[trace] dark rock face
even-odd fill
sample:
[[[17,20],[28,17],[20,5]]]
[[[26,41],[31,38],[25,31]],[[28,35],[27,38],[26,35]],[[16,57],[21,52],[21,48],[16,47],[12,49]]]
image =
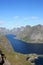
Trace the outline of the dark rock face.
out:
[[[28,58],[27,56],[26,61],[28,61],[29,57]]]

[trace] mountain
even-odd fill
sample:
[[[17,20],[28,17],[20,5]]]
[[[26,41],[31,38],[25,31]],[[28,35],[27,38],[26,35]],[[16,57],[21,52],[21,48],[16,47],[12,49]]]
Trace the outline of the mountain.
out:
[[[39,25],[41,24],[33,26],[28,25],[24,27],[16,28],[14,28],[11,30],[4,28],[0,27],[0,35],[12,34],[16,35],[16,37],[17,39],[30,43],[28,42],[33,43],[43,43],[43,25]]]
[[[0,35],[0,47],[5,55],[7,60],[6,63],[7,63],[7,65],[8,65],[8,63],[10,63],[10,65],[34,65],[32,64],[30,59],[35,59],[38,55],[37,54],[20,54],[20,53],[17,53],[13,49],[10,42],[5,36],[6,33],[4,35]],[[31,26],[28,25],[26,27],[22,27],[20,29],[17,28],[17,29],[15,29],[17,31],[17,29],[19,30],[18,33],[16,34],[16,38],[17,38],[24,41],[23,41],[30,42],[32,41],[33,42],[34,40],[38,39],[39,41],[40,37],[41,37],[41,42],[43,38],[43,36],[41,36],[41,35],[43,35],[43,28],[42,28],[43,27],[42,25],[33,26],[32,28]],[[40,35],[40,37],[36,38],[38,36]],[[11,33],[13,32],[10,29]],[[26,60],[29,57],[28,61]],[[37,35],[36,37],[34,36]],[[13,33],[14,34],[15,31]],[[35,33],[33,34],[33,33]],[[34,35],[32,36],[32,35]],[[14,29],[13,29],[14,30]],[[4,30],[3,30],[4,31]],[[8,33],[7,33],[8,34]],[[39,34],[40,33],[40,34]],[[38,35],[39,34],[39,35]],[[35,38],[34,37],[35,37]],[[6,64],[5,65],[6,65]]]
[[[19,27],[21,28],[14,28],[11,30],[11,34],[17,35],[18,33],[19,35],[19,32],[24,30],[24,27]]]
[[[11,34],[17,35],[21,29],[19,28],[14,28],[11,30]]]
[[[14,28],[10,30],[2,27],[0,27],[0,35],[12,34],[17,35],[18,33],[24,29],[24,27],[18,28]]]
[[[3,27],[0,27],[0,35],[3,35],[11,33],[9,32],[11,31]]]
[[[43,43],[43,25],[39,25],[41,24],[33,26],[32,27],[28,25],[24,27],[24,29],[17,34],[16,37],[16,38],[29,43],[29,42],[32,43]]]

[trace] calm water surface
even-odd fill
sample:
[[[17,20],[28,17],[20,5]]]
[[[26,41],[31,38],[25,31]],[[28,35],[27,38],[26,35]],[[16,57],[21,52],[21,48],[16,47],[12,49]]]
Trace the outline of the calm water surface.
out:
[[[13,35],[6,35],[7,38],[10,42],[14,50],[14,51],[25,54],[35,53],[39,54],[43,54],[43,44],[36,44],[38,43],[34,44],[32,43],[31,45],[30,43],[28,44],[20,40],[14,38],[16,37]],[[43,65],[43,57],[39,57],[39,58],[34,60],[35,65]]]
[[[29,44],[17,39],[16,40],[14,35],[6,35],[7,38],[10,42],[14,50],[14,51],[19,52],[25,54],[35,53],[39,54],[43,54],[43,44],[41,44],[43,43],[39,44],[35,43],[37,44],[31,43],[29,43]]]

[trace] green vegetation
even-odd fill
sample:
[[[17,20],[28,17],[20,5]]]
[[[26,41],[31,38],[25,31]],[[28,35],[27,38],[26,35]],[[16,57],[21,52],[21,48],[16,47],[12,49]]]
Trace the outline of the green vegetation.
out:
[[[26,61],[26,56],[22,54],[14,52],[10,52],[10,53],[6,51],[6,50],[1,44],[0,47],[3,51],[3,52],[5,55],[7,59],[11,64],[12,65],[30,65],[32,64]]]
[[[12,65],[30,65],[32,64],[28,61],[26,61],[27,55],[26,56],[23,54],[17,53],[12,50],[12,47],[9,46],[12,46],[7,43],[9,43],[7,39],[6,40],[5,36],[2,36],[0,39],[0,48],[1,48],[3,53],[5,54],[6,58],[11,64]],[[10,48],[10,53],[9,51]],[[7,45],[7,46],[6,47],[6,45]],[[8,48],[7,49],[7,47],[8,47]]]
[[[25,37],[21,39],[26,42],[31,42],[31,41],[30,37]]]
[[[38,57],[39,56],[41,55],[33,54],[22,54],[14,52],[12,46],[11,46],[9,41],[7,40],[5,36],[1,36],[0,39],[0,47],[5,55],[7,60],[12,64],[10,65],[33,65],[31,63],[31,59],[30,61],[26,61],[27,56],[28,57],[34,59]],[[25,39],[27,39],[26,37]],[[29,40],[30,40],[30,39],[29,38]]]

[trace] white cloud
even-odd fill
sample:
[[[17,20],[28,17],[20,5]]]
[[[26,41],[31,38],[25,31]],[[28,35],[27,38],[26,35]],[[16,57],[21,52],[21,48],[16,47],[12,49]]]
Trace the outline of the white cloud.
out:
[[[25,17],[24,20],[34,20],[39,18],[35,16],[30,16],[32,17]]]
[[[14,20],[15,19],[19,18],[19,16],[14,16]]]
[[[37,19],[39,17],[33,16],[31,17],[29,18],[31,19]]]

